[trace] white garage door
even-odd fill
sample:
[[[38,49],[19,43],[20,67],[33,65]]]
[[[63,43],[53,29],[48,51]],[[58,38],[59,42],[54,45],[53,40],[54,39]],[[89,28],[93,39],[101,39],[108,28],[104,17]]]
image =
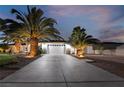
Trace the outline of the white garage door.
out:
[[[48,53],[51,54],[64,54],[65,52],[65,45],[63,44],[49,44],[48,47]]]

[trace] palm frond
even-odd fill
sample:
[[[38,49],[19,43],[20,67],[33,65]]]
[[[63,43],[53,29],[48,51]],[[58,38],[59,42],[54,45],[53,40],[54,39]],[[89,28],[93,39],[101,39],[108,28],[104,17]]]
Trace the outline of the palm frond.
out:
[[[78,48],[76,47],[81,47],[88,44],[94,44],[95,43],[96,44],[101,41],[97,40],[99,39],[93,38],[93,36],[91,35],[87,35],[86,30],[87,29],[82,28],[79,26],[78,26],[74,28],[70,38],[69,39],[70,43],[75,47]]]

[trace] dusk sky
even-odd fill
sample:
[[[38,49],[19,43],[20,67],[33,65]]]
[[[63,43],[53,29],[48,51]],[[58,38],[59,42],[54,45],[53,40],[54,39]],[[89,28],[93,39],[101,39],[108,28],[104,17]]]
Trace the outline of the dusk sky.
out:
[[[50,6],[52,5],[46,6],[42,6],[36,6],[40,8],[44,11],[46,17],[50,17],[56,19],[56,20],[58,24],[56,26],[59,30],[60,31],[62,36],[66,39],[69,37],[73,29],[73,27],[78,26],[78,25],[85,28],[87,31],[87,33],[92,35],[95,37],[100,39],[104,41],[105,41],[124,42],[124,6],[89,6],[83,5],[69,6],[71,5],[65,6],[59,6],[61,5],[55,6]],[[19,10],[27,12],[26,11],[26,6],[0,6],[0,18],[15,18],[15,16],[10,13],[10,10],[13,8],[19,9]]]

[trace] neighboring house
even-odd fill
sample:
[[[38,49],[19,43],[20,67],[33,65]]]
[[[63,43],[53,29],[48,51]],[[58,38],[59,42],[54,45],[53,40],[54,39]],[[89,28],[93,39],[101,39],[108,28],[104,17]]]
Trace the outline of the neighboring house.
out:
[[[115,55],[122,56],[124,56],[124,44],[122,45],[121,45],[116,48]]]
[[[102,43],[102,50],[96,48],[96,46],[93,46],[95,52],[94,52],[94,54],[100,54],[100,52],[101,52],[101,54],[103,54],[103,55],[117,55],[120,56],[120,55],[123,55],[124,56],[124,43],[116,43],[116,42],[104,42]],[[101,52],[102,51],[102,52]]]
[[[14,53],[16,53],[16,49],[13,43],[6,44],[9,46],[7,49],[3,50],[3,48],[1,48],[2,45],[4,45],[4,44],[0,44],[0,53],[1,52],[11,53],[9,52]],[[22,53],[29,52],[29,50],[28,52],[29,48],[27,50],[27,47],[30,47],[25,44],[22,44],[21,47],[20,52]]]

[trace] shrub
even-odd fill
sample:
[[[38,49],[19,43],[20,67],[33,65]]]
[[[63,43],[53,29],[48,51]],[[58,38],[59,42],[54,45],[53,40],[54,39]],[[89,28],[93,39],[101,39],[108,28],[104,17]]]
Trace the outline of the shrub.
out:
[[[46,54],[47,53],[45,49],[41,49],[41,54]]]
[[[4,49],[0,47],[0,53],[3,53],[4,51]]]
[[[16,57],[13,56],[8,54],[0,54],[0,66],[5,65],[10,63],[15,62],[16,58]]]
[[[8,48],[9,50],[9,46],[7,44],[4,44],[0,45],[0,53],[4,53]]]
[[[39,48],[38,51],[38,55],[42,54],[46,54],[47,53],[45,49]]]
[[[67,49],[66,52],[66,54],[71,54],[71,53],[70,49]]]

